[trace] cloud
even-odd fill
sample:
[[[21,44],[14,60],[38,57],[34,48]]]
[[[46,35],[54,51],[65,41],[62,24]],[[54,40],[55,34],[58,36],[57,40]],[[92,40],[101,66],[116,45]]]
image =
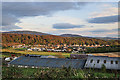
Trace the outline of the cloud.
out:
[[[118,22],[119,17],[117,16],[119,15],[113,15],[115,16],[110,16],[100,17],[92,18],[87,21],[90,23],[97,23],[95,24],[102,23],[100,24],[111,23]]]
[[[7,15],[2,15],[2,30],[9,30],[18,29],[22,29],[20,27],[15,25],[16,22],[20,22],[15,16],[6,14]]]
[[[77,25],[66,23],[56,23],[58,24],[54,24],[53,27],[53,28],[58,29],[68,29],[77,28],[81,28],[85,25]]]
[[[120,28],[116,28],[118,29],[111,29],[114,31],[118,31],[119,33],[120,29]]]
[[[103,4],[105,5],[101,5],[101,7],[102,11],[96,11],[91,13],[90,18],[101,17],[109,16],[118,15],[118,7],[114,7],[113,5],[107,4]],[[114,3],[117,5],[119,3]]]
[[[89,32],[96,33],[100,33],[105,32],[109,32],[111,30],[103,29],[95,29],[97,30],[93,30]]]
[[[115,28],[117,29],[109,29],[111,30],[107,29],[100,29],[92,30],[89,32],[96,33],[101,33],[114,32],[118,32],[120,29],[120,28]]]
[[[111,37],[116,38],[120,38],[120,35],[118,34],[109,34],[105,36],[107,37]]]
[[[6,27],[10,26],[10,27],[14,26],[14,28],[9,28],[12,29],[18,28],[18,26],[15,27],[15,23],[19,22],[19,18],[27,17],[38,16],[42,15],[45,16],[50,16],[56,12],[59,11],[61,11],[73,9],[79,9],[86,3],[80,3],[76,5],[75,2],[3,2],[2,5],[2,18],[3,16],[2,22],[2,26],[5,30],[5,26],[8,26]]]
[[[2,29],[4,31],[10,31],[16,29],[22,29],[22,28],[17,26],[11,25],[13,26],[10,25],[8,26],[3,26]]]

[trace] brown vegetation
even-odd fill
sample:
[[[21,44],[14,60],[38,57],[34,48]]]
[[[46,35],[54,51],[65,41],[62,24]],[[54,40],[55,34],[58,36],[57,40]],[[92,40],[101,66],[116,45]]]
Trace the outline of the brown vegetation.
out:
[[[2,43],[3,47],[5,47],[17,44],[29,44],[33,45],[37,44],[37,45],[39,44],[44,45],[42,44],[47,45],[49,44],[54,45],[60,44],[75,45],[73,44],[81,45],[85,45],[83,44],[89,45],[93,45],[97,44],[101,45],[105,44],[104,45],[108,44],[109,45],[118,45],[118,41],[117,40],[107,41],[99,39],[92,38],[80,37],[63,37],[52,35],[41,35],[43,36],[38,35],[24,34],[13,34],[3,33],[2,36]]]

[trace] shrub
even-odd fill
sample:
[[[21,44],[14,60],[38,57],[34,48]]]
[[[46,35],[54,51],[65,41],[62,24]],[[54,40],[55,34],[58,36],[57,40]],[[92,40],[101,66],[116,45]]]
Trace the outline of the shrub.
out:
[[[106,72],[106,67],[103,63],[101,69],[102,72]]]

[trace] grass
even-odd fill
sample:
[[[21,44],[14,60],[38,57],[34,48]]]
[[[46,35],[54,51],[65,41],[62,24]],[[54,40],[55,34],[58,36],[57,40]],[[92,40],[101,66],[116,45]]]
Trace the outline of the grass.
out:
[[[45,52],[31,51],[32,52],[28,51],[24,50],[26,51],[22,51],[18,49],[9,48],[7,49],[2,49],[2,52],[17,53],[24,54],[30,54],[43,55],[48,55],[59,56],[70,57],[70,53],[66,53],[58,52]],[[3,53],[3,55],[4,55],[4,54]]]
[[[20,51],[24,51],[28,48],[17,48],[14,50]]]
[[[2,71],[3,78],[7,78],[12,77],[16,78],[20,77],[25,78],[42,78],[40,77],[49,78],[77,78],[85,80],[83,79],[86,78],[91,78],[89,79],[94,78],[115,78],[115,74],[111,72],[104,72],[104,73],[100,71],[96,70],[89,71],[91,72],[89,73],[88,74],[89,69],[82,69],[84,70],[80,69],[64,68],[36,68],[38,69],[34,68],[25,68],[9,67],[4,67],[3,66]],[[120,71],[117,75],[117,78],[120,77]]]

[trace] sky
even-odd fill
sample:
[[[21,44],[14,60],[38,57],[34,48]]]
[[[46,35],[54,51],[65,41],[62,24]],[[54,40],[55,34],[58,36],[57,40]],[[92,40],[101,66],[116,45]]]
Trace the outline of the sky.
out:
[[[66,34],[76,34],[84,36],[99,37],[118,37],[118,2],[3,2],[2,5],[2,32],[7,31],[18,31],[27,30],[40,32],[47,33],[55,35]]]

